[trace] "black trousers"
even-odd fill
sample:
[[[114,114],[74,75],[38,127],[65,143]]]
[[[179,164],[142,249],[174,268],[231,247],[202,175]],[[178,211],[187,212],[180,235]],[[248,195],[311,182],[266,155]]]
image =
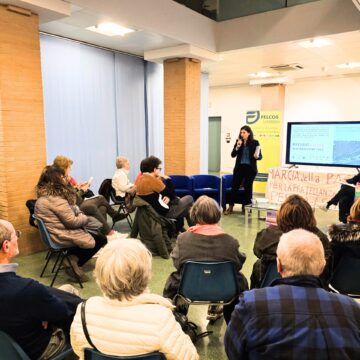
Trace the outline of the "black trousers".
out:
[[[243,183],[244,189],[244,195],[243,206],[251,203],[252,196],[253,190],[253,183],[256,176],[256,172],[252,169],[251,165],[241,164],[238,168],[234,169],[233,176],[232,191],[231,189],[229,205],[234,205],[235,201],[236,192],[237,192],[239,188],[241,183]]]
[[[106,236],[100,233],[96,234],[91,232],[91,236],[95,239],[95,247],[93,248],[86,249],[78,247],[69,250],[69,254],[72,254],[78,257],[78,266],[82,266],[84,264],[90,259],[97,253],[99,249],[106,245],[107,241],[107,240]]]
[[[341,185],[340,189],[328,203],[332,205],[335,205],[339,204],[339,220],[343,223],[347,223],[347,218],[350,212],[351,206],[352,206],[354,202],[355,190],[353,187],[345,185]]]
[[[83,201],[79,207],[81,211],[83,211],[86,215],[95,217],[98,220],[103,224],[103,231],[106,236],[111,230],[111,229],[107,222],[107,213],[112,217],[116,215],[117,213],[102,195]]]

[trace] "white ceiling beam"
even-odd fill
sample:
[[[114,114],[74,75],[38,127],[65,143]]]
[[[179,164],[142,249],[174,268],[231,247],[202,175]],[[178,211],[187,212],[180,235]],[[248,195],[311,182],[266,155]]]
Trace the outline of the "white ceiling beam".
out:
[[[341,33],[359,30],[360,26],[360,14],[351,0],[320,0],[317,1],[287,8],[262,13],[225,21],[217,23],[217,50],[221,52],[239,49],[248,48],[278,43]]]

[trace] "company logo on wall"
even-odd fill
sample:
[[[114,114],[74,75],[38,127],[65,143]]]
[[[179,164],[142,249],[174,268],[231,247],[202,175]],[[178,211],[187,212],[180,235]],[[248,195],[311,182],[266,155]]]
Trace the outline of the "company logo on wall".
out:
[[[246,114],[246,124],[253,124],[257,122],[260,118],[260,111],[247,111]]]
[[[258,110],[256,111],[247,111],[246,114],[246,124],[254,124],[260,120],[262,120],[266,122],[275,122],[279,121],[279,114],[275,112],[271,113],[268,112],[270,111],[264,111],[262,112]]]

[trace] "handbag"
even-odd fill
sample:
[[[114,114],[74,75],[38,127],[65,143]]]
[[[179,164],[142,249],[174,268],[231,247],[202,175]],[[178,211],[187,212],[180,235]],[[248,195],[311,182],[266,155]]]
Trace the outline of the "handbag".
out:
[[[128,213],[131,213],[135,211],[136,207],[133,205],[133,201],[136,194],[136,192],[133,193],[127,192],[125,195],[124,199],[125,207]]]
[[[199,334],[198,333],[198,326],[194,323],[188,320],[188,316],[183,313],[182,312],[175,309],[173,312],[175,319],[180,325],[182,329],[183,332],[190,337],[191,341],[194,343],[199,339],[207,336],[213,333],[213,331],[206,331]]]
[[[97,234],[98,233],[99,233],[103,226],[103,224],[93,216],[87,216],[88,220],[87,224],[84,227],[84,229],[88,232]]]
[[[93,343],[90,337],[86,324],[85,308],[86,304],[86,300],[82,302],[81,307],[81,318],[82,328],[87,341],[90,345],[92,347],[96,350],[99,351]]]

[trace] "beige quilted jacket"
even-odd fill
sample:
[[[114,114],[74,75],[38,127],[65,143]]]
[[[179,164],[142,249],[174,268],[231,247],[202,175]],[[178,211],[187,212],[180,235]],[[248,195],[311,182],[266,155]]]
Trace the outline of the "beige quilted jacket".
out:
[[[91,297],[86,304],[86,317],[87,327],[92,341],[99,351],[109,355],[128,356],[158,351],[164,354],[168,360],[195,360],[199,359],[196,349],[188,336],[183,333],[180,326],[176,321],[172,313],[173,305],[166,299],[157,294],[144,293],[128,301],[111,300],[105,297]],[[81,322],[81,305],[79,305],[71,327],[71,343],[74,351],[80,358],[84,360],[84,347],[90,347],[84,335]]]
[[[76,216],[68,201],[59,196],[42,196],[36,201],[35,208],[35,214],[43,220],[52,240],[56,243],[65,246],[77,246],[81,248],[93,248],[95,245],[95,241],[93,237],[82,228],[88,221],[87,217],[82,212]]]

